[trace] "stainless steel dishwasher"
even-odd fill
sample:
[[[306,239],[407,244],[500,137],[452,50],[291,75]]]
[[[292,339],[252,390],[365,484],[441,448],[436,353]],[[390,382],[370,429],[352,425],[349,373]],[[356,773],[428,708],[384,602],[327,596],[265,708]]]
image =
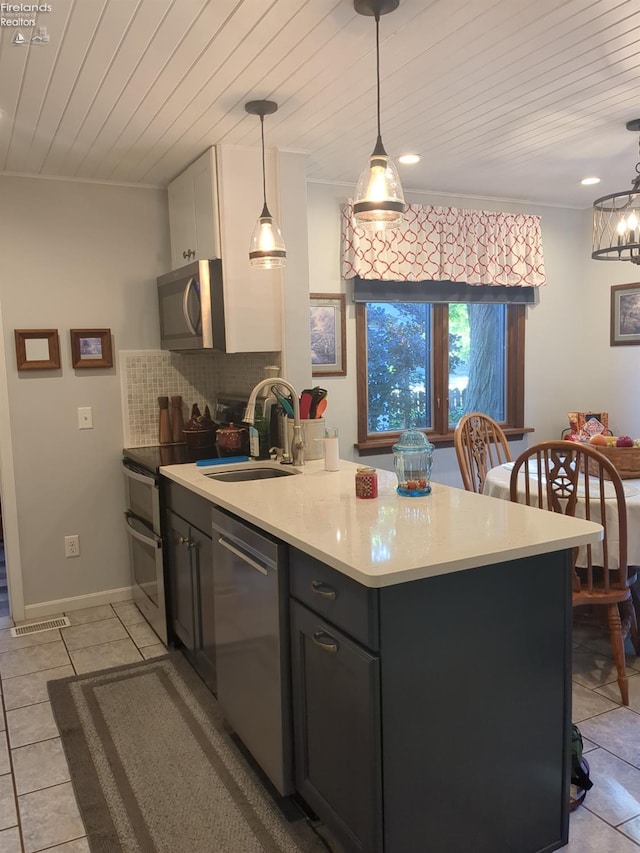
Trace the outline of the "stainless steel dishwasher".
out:
[[[215,506],[212,510],[216,654],[217,672],[217,699],[226,720],[281,795],[288,795],[294,792],[293,774],[288,591],[288,558],[287,545]]]

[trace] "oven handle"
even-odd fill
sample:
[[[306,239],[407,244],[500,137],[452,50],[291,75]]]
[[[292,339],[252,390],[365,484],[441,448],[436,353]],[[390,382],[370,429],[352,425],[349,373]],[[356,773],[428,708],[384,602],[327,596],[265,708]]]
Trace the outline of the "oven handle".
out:
[[[146,536],[136,530],[132,522],[139,519],[129,510],[124,513],[129,534],[142,543],[160,549],[162,548],[162,539],[156,536],[149,529],[149,536]],[[141,520],[140,522],[146,529],[146,526]]]
[[[157,488],[157,483],[155,478],[151,476],[146,476],[138,473],[134,471],[130,468],[123,462],[124,473],[125,471],[125,476],[137,481],[146,485],[150,485]]]

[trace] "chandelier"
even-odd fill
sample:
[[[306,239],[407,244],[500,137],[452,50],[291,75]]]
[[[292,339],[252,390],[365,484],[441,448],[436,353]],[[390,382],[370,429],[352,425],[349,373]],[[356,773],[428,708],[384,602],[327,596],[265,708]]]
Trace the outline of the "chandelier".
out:
[[[632,181],[632,188],[626,191],[615,193],[596,199],[593,204],[593,227],[592,258],[599,260],[620,260],[640,264],[640,160],[635,167],[636,174]],[[640,118],[628,122],[625,127],[632,132],[640,132]]]

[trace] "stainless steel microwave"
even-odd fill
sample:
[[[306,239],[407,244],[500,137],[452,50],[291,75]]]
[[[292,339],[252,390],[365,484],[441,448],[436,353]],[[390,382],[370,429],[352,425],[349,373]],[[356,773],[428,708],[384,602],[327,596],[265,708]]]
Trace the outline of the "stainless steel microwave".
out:
[[[226,351],[222,272],[221,259],[197,261],[159,277],[157,283],[159,306],[161,349],[181,351],[201,349]]]

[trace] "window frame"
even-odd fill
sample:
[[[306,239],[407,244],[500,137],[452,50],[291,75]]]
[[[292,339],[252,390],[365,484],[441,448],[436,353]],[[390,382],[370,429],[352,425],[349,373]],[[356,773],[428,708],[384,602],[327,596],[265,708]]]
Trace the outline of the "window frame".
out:
[[[500,423],[507,435],[515,438],[533,430],[524,426],[525,332],[526,304],[507,304],[506,343],[507,350],[506,389],[506,420]],[[439,303],[424,299],[431,304],[433,319],[432,375],[433,387],[433,427],[424,431],[433,444],[443,446],[452,445],[454,429],[448,423],[448,303]],[[356,446],[361,453],[369,451],[377,453],[390,451],[401,431],[390,431],[375,433],[368,433],[368,386],[367,351],[367,305],[377,301],[373,298],[366,302],[361,300],[355,304],[356,342],[357,430],[357,441]]]

